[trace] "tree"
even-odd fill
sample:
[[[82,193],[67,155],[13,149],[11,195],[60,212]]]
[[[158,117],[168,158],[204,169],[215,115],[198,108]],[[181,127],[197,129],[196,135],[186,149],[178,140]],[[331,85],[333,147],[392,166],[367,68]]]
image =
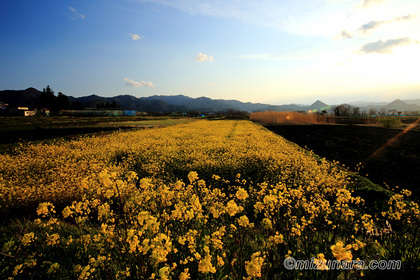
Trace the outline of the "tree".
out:
[[[369,114],[370,116],[375,115],[377,114],[377,110],[374,108],[370,108],[369,110]]]
[[[111,105],[110,104],[110,108],[118,109],[121,107],[115,102],[117,101],[113,101]]]
[[[73,101],[70,106],[70,109],[75,110],[83,110],[85,109],[83,104],[79,101]]]
[[[383,107],[379,109],[381,110],[378,111],[378,114],[383,116],[388,114],[387,113],[387,112],[385,108]]]
[[[334,108],[334,112],[335,116],[349,116],[351,114],[352,108],[350,105],[346,104],[342,104]]]
[[[358,107],[353,107],[351,110],[351,115],[356,116],[360,115],[360,108]]]
[[[54,110],[55,108],[55,104],[56,98],[54,94],[54,92],[50,87],[48,84],[47,87],[43,89],[42,93],[41,94],[40,106],[43,108],[47,108],[51,110]]]
[[[62,110],[69,109],[70,105],[70,103],[68,97],[61,92],[59,92],[57,97],[56,100],[56,105],[58,110]]]

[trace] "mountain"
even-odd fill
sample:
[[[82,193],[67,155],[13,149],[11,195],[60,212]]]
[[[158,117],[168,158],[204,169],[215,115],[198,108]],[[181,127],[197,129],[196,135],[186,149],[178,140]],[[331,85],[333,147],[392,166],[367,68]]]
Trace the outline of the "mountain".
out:
[[[329,106],[325,103],[319,100],[310,105],[290,104],[278,105],[274,105],[258,103],[243,102],[236,100],[213,99],[206,97],[193,98],[183,95],[157,95],[139,98],[129,95],[120,95],[112,97],[103,97],[95,94],[77,98],[68,96],[70,103],[78,101],[86,108],[96,108],[100,105],[116,103],[121,109],[145,112],[185,112],[189,111],[216,112],[232,110],[236,110],[249,112],[260,111],[303,111],[316,110],[321,111],[325,109],[330,113],[333,112],[333,106]],[[34,88],[29,88],[25,90],[8,90],[0,91],[0,102],[7,103],[11,107],[21,106],[34,108],[39,106],[42,92]],[[408,100],[404,100],[396,99],[390,103],[368,102],[358,102],[350,103],[350,105],[359,107],[362,111],[368,112],[372,108],[379,110],[384,109],[388,111],[392,110],[401,111],[420,111],[420,99]]]
[[[226,111],[230,109],[252,112],[253,111],[262,110],[266,109],[269,105],[268,104],[252,103],[249,102],[245,103],[235,100],[212,99],[205,97],[193,98],[182,95],[170,96],[155,95],[148,97],[144,97],[141,99],[146,99],[153,100],[151,99],[160,100],[174,105],[185,106],[192,110],[203,111]]]
[[[316,110],[320,111],[325,110],[328,105],[319,100],[317,100],[317,101],[313,103],[313,104],[308,107],[311,110]]]
[[[370,102],[363,101],[359,101],[355,102],[352,102],[348,104],[354,107],[365,108],[363,107],[375,108],[384,107],[389,103],[385,102]]]
[[[98,96],[93,94],[93,95],[82,97],[77,98],[77,100],[83,104],[83,106],[87,107],[88,108],[96,108],[97,103],[98,104],[110,102],[108,98]],[[112,104],[112,101],[111,102]]]
[[[403,102],[407,103],[407,104],[420,106],[420,99],[412,99],[410,100],[403,100]]]
[[[292,104],[289,104],[285,105],[270,105],[268,108],[268,110],[273,111],[306,111],[306,109],[307,107],[303,105]]]
[[[4,103],[9,104],[10,107],[36,107],[38,104],[41,97],[42,92],[37,90],[37,89],[31,87],[25,90],[8,90],[0,91],[0,101]]]
[[[418,108],[420,107],[414,104],[407,104],[407,103],[400,100],[401,99],[397,99],[393,101],[385,106],[385,108],[389,110],[404,111],[412,111],[420,109]]]
[[[81,97],[76,100],[80,101],[86,108],[96,108],[96,104],[116,102],[122,109],[150,112],[163,112],[176,111],[180,112],[193,111],[211,112],[226,111],[231,109],[250,112],[260,110],[266,110],[271,105],[267,104],[255,104],[249,102],[245,103],[235,100],[212,99],[207,97],[192,98],[184,95],[177,95],[171,96],[157,95],[146,97],[137,98],[129,95],[122,95],[114,97],[102,97],[95,95],[89,95],[91,96]]]
[[[185,111],[188,109],[184,106],[171,104],[162,100],[150,98],[137,98],[133,96],[129,95],[121,95],[113,97],[103,97],[96,95],[89,95],[91,96],[81,97],[76,99],[83,104],[87,108],[97,108],[97,105],[107,103],[112,104],[114,101],[121,109],[128,110],[133,110],[145,112],[164,112],[181,111]]]
[[[235,100],[222,100],[223,102],[232,108],[238,108],[238,110],[250,112],[257,111],[263,111],[267,109],[268,104],[256,103],[247,102],[245,103]]]
[[[183,106],[186,104],[190,103],[193,99],[193,98],[183,95],[174,95],[170,96],[160,95],[156,95],[148,97],[144,97],[141,99],[148,100],[160,100],[170,104]]]
[[[189,111],[216,112],[234,110],[250,112],[271,110],[276,111],[306,111],[315,109],[320,110],[328,105],[318,100],[310,106],[293,104],[283,105],[274,105],[259,103],[243,102],[236,100],[213,99],[206,97],[193,98],[183,95],[157,95],[139,98],[129,95],[120,95],[112,97],[104,97],[94,94],[92,95],[76,98],[70,96],[68,101],[73,102],[79,101],[86,108],[96,108],[100,105],[116,103],[121,109],[148,112],[185,112]],[[33,88],[19,91],[0,91],[0,101],[7,103],[13,106],[18,103],[22,106],[38,106],[41,95],[41,92]]]

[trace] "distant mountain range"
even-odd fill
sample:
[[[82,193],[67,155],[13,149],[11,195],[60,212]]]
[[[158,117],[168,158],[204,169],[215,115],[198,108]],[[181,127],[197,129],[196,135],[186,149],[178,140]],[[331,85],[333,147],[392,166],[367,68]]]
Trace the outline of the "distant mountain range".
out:
[[[139,98],[129,95],[121,95],[113,97],[103,97],[96,95],[92,95],[78,98],[69,96],[69,101],[74,102],[79,101],[86,108],[97,108],[97,105],[116,102],[123,110],[134,110],[144,112],[185,112],[189,111],[212,112],[216,112],[232,110],[236,110],[249,112],[270,110],[275,111],[302,111],[317,110],[319,111],[326,110],[330,113],[335,105],[330,106],[318,100],[310,105],[286,104],[288,105],[274,105],[258,103],[242,102],[235,100],[213,99],[205,97],[193,98],[182,95],[157,95]],[[6,90],[0,91],[0,102],[7,103],[11,107],[23,106],[32,108],[37,107],[40,101],[42,92],[34,88],[29,88],[25,90]],[[348,105],[359,107],[362,110],[369,110],[370,108],[403,111],[420,111],[420,99],[410,100],[401,100],[397,99],[390,103],[380,103],[356,102]]]

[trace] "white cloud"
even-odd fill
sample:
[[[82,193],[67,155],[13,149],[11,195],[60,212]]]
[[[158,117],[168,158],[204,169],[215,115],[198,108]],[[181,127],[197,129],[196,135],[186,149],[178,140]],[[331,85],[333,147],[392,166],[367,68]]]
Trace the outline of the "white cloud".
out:
[[[124,78],[125,84],[126,86],[135,87],[143,87],[141,86],[155,87],[155,85],[150,81],[146,82],[146,81],[137,82],[127,78]]]
[[[314,1],[302,0],[295,0],[291,1],[283,0],[198,0],[133,0],[131,1],[151,2],[155,4],[169,6],[173,8],[192,15],[202,15],[215,17],[238,21],[246,24],[275,29],[297,35],[302,35],[321,36],[330,38],[335,37],[344,37],[340,33],[344,30],[355,31],[363,24],[373,19],[378,20],[387,20],[383,17],[392,18],[397,14],[417,13],[418,9],[418,0],[318,0]],[[394,36],[408,36],[406,35],[391,35]]]
[[[147,82],[143,81],[141,83],[146,86],[151,87],[155,87],[155,85],[150,81]]]
[[[69,18],[73,20],[84,19],[86,18],[86,16],[78,12],[77,11],[76,9],[70,6],[68,7],[71,12],[72,15]]]
[[[341,5],[337,8],[326,1],[317,1],[297,0],[291,1],[269,0],[226,0],[222,1],[218,0],[136,0],[138,1],[147,1],[173,7],[186,13],[193,15],[203,15],[235,20],[248,24],[282,30],[297,34],[321,34],[330,33],[333,26],[331,22],[346,16],[347,10]]]
[[[416,41],[409,38],[400,38],[396,39],[392,39],[384,41],[380,40],[363,45],[359,52],[368,54],[369,53],[388,54],[392,54],[393,52],[392,53],[393,48],[404,45],[407,45],[416,42]]]
[[[196,61],[199,62],[203,62],[207,61],[212,62],[213,60],[213,56],[211,55],[204,54],[200,52],[196,57]]]
[[[131,36],[132,40],[136,40],[135,41],[144,39],[145,37],[146,36],[142,36],[137,34],[130,33],[129,35]]]

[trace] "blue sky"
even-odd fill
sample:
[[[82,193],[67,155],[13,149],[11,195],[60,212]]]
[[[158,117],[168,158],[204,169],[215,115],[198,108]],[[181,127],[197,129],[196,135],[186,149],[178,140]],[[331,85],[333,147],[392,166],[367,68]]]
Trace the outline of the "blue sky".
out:
[[[41,90],[49,84],[54,91],[77,97],[95,94],[106,96],[129,94],[138,97],[154,95],[169,95],[182,94],[194,97],[206,96],[213,98],[277,104],[294,103],[310,104],[318,99],[330,104],[357,101],[391,101],[396,98],[407,99],[420,98],[420,6],[417,0],[253,0],[79,0],[0,0],[0,90],[33,87]]]

